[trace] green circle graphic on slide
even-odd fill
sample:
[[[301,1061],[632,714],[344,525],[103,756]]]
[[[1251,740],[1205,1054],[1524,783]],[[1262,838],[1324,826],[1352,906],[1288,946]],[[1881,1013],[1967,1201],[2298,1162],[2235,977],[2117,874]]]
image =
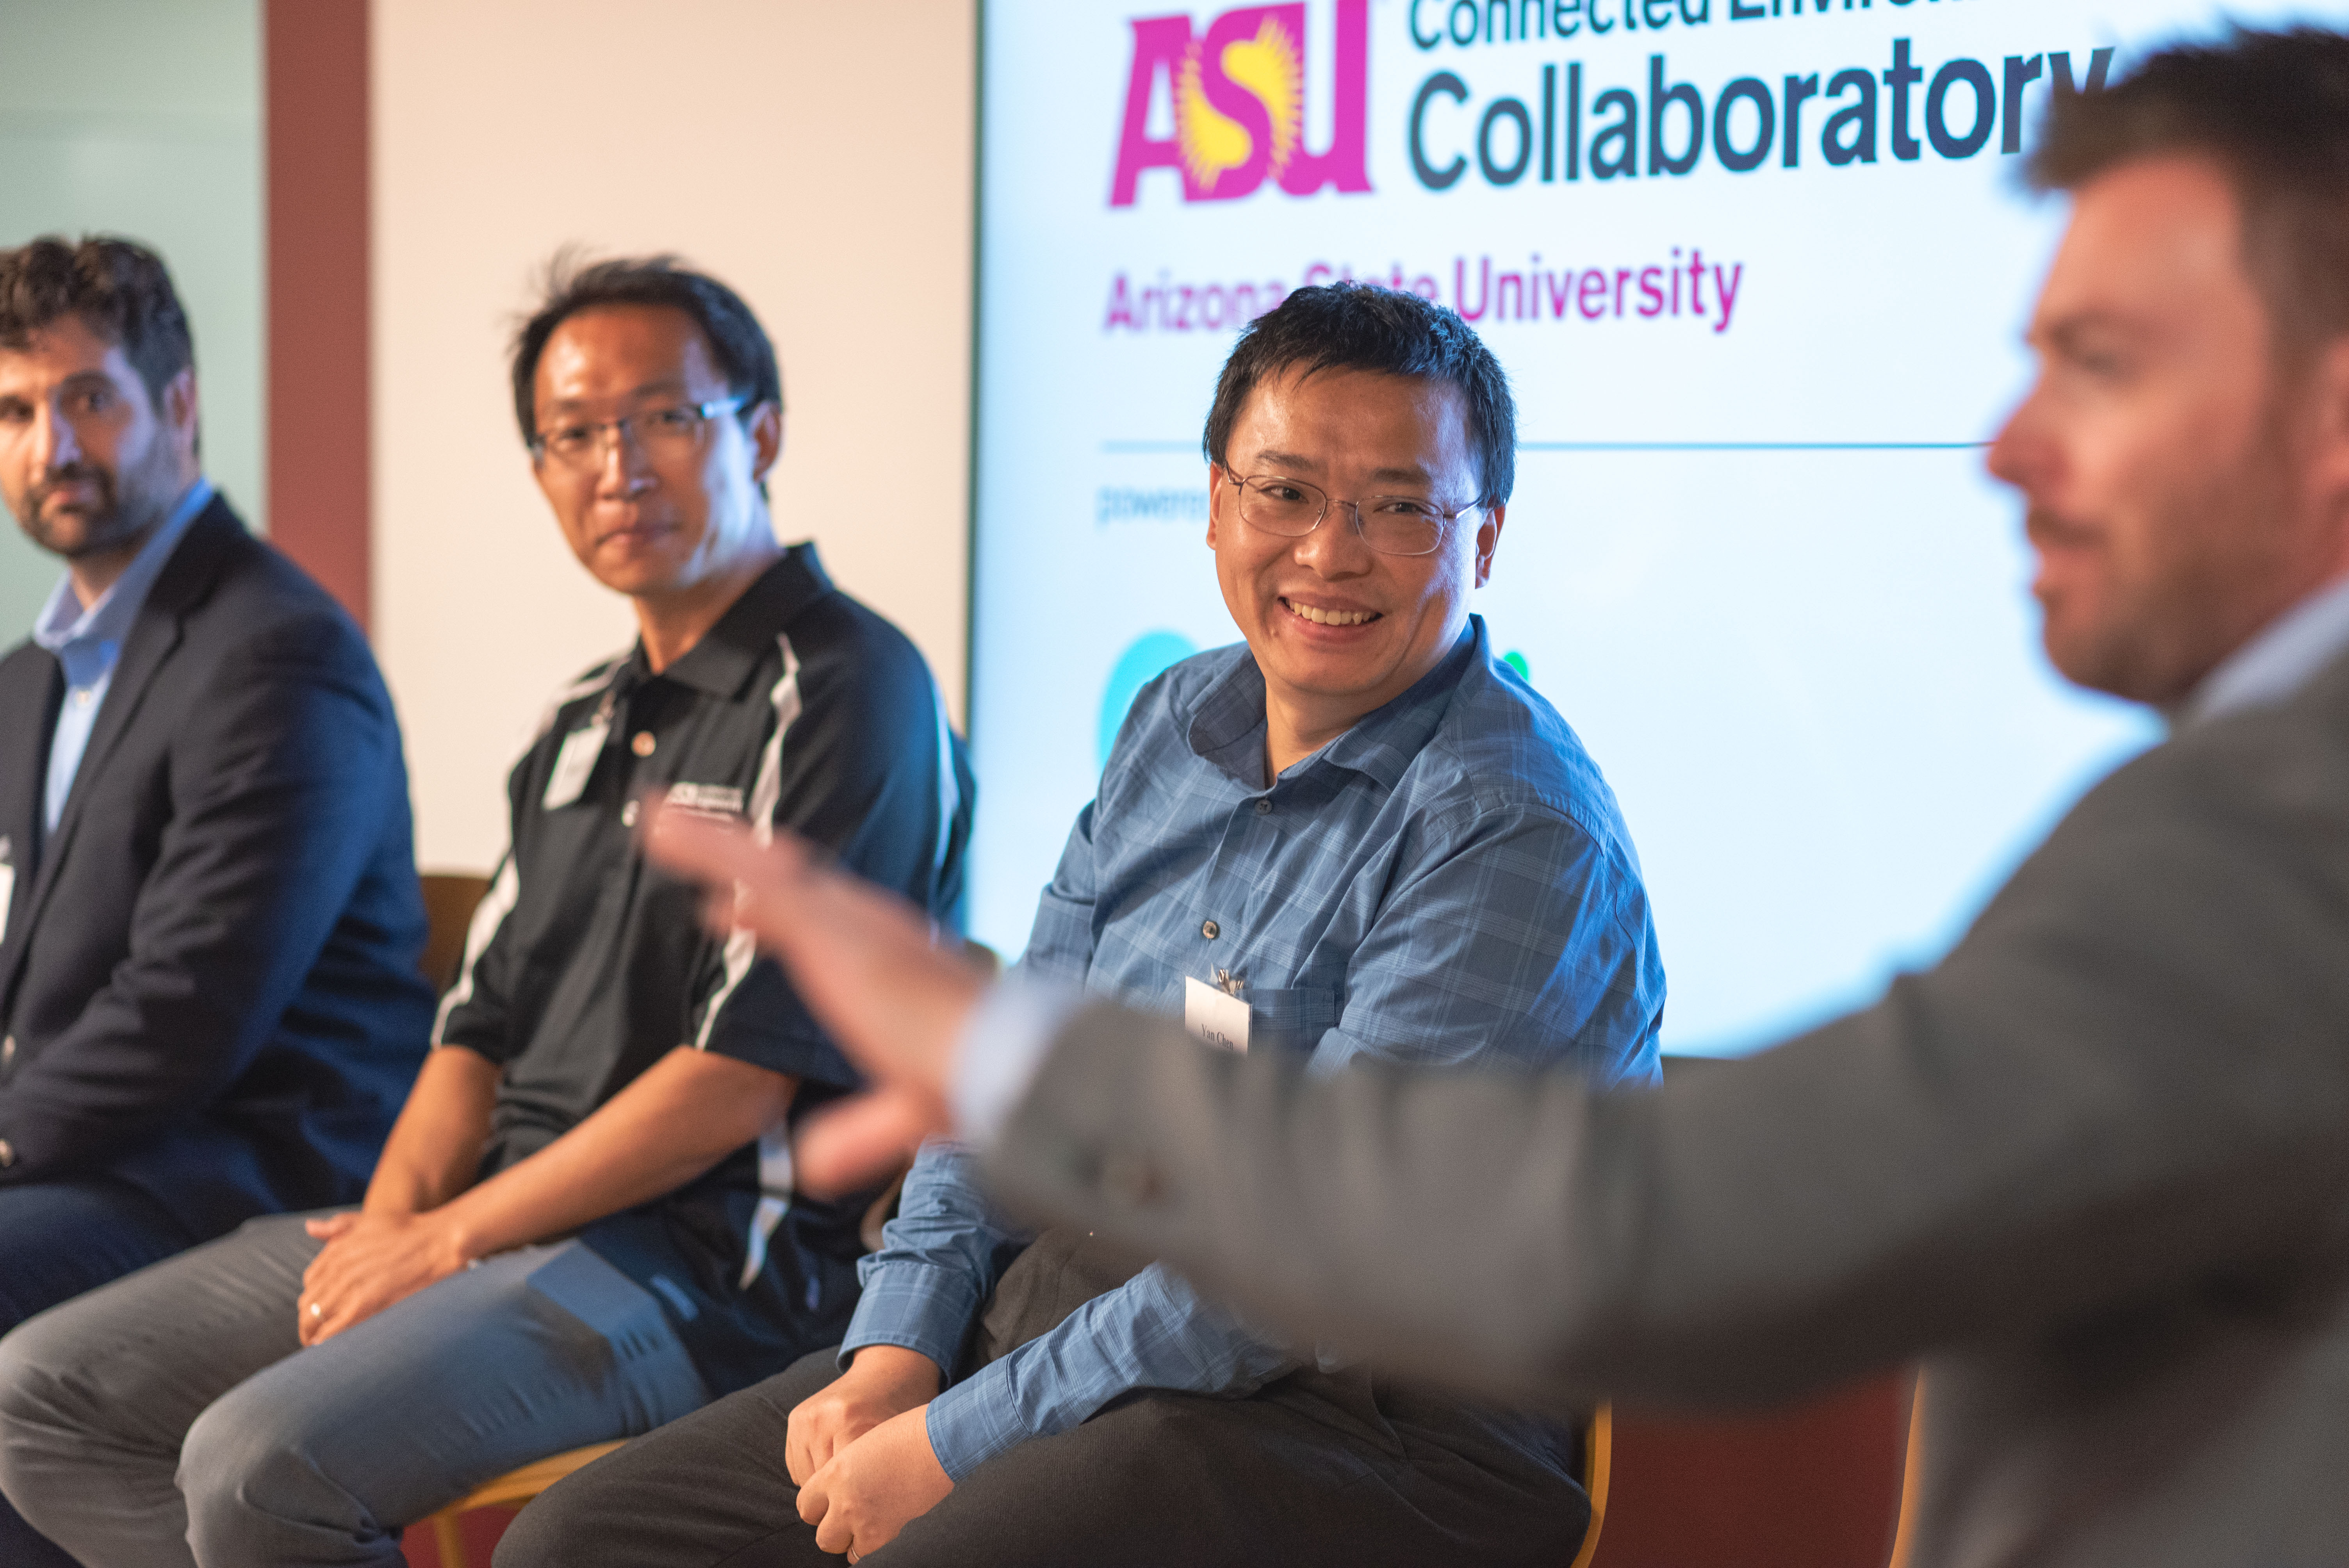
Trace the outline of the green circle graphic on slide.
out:
[[[1189,640],[1172,631],[1157,630],[1144,634],[1126,648],[1112,668],[1102,698],[1099,719],[1097,755],[1098,762],[1104,767],[1126,715],[1140,690],[1158,675],[1198,651]]]

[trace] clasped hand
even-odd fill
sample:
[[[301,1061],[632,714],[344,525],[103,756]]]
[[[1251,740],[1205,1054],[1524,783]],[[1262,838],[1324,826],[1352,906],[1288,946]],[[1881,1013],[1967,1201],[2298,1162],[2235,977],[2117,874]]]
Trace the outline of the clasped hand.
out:
[[[899,1346],[874,1346],[862,1348],[839,1380],[794,1408],[787,1422],[786,1465],[799,1490],[799,1513],[815,1531],[816,1545],[826,1553],[845,1553],[851,1563],[893,1540],[906,1523],[937,1505],[954,1488],[927,1439],[926,1404],[940,1384],[938,1369],[926,1356]]]
[[[317,1345],[464,1267],[467,1260],[450,1225],[433,1213],[351,1212],[307,1221],[307,1233],[326,1243],[305,1272],[297,1306],[299,1341],[305,1346]]]

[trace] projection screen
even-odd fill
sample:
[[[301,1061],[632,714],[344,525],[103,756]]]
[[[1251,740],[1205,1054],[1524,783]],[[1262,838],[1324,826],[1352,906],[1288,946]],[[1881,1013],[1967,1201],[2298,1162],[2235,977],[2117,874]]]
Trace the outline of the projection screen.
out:
[[[1474,600],[1495,641],[1584,738],[1617,791],[1643,861],[1670,980],[1666,1049],[1735,1054],[1870,997],[1897,969],[1931,962],[2080,789],[2158,731],[2148,716],[2064,687],[2039,652],[2017,505],[1983,474],[1983,446],[2029,375],[2020,333],[2064,207],[2028,196],[2019,169],[2052,92],[2095,90],[2150,45],[2218,27],[2217,7],[2175,0],[1331,0],[1218,9],[989,0],[983,26],[972,725],[981,789],[971,908],[973,934],[1013,954],[1133,691],[1175,658],[1236,640],[1204,540],[1208,478],[1198,438],[1216,374],[1241,325],[1298,286],[1345,277],[1419,292],[1473,322],[1511,374],[1522,411],[1518,480],[1492,581]],[[2349,13],[2232,6],[2246,21]]]

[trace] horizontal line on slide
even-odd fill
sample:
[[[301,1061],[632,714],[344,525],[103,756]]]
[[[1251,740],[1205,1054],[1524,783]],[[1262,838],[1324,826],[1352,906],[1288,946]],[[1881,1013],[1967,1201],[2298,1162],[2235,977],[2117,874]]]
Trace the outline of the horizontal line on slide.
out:
[[[1861,451],[1939,451],[1983,449],[1992,444],[1985,440],[1930,442],[1798,441],[1533,441],[1520,442],[1519,450],[1552,452],[1775,452]]]
[[[1929,451],[1976,450],[1989,448],[1990,441],[1561,441],[1530,440],[1518,444],[1521,451],[1547,452],[1745,452]],[[1185,440],[1112,439],[1102,443],[1105,455],[1198,454],[1198,443]]]

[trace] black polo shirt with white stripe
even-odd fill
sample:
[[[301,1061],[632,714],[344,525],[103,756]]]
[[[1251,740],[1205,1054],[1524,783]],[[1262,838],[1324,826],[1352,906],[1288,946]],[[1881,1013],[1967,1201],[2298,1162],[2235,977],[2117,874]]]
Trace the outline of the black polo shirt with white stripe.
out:
[[[895,626],[831,585],[811,544],[791,548],[690,651],[656,676],[639,646],[558,692],[541,737],[509,776],[512,846],[474,922],[464,968],[443,1004],[435,1043],[466,1047],[504,1068],[481,1174],[494,1174],[558,1139],[668,1051],[686,1044],[798,1078],[788,1127],[667,1197],[595,1223],[581,1234],[596,1252],[658,1295],[714,1396],[741,1387],[838,1339],[855,1304],[858,1225],[870,1194],[825,1202],[792,1194],[787,1132],[812,1110],[859,1081],[771,962],[702,929],[698,892],[648,866],[634,843],[635,799],[649,788],[712,814],[771,822],[829,846],[845,866],[957,923],[975,783],[922,656]]]

